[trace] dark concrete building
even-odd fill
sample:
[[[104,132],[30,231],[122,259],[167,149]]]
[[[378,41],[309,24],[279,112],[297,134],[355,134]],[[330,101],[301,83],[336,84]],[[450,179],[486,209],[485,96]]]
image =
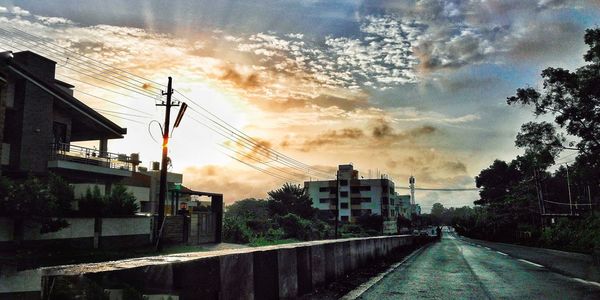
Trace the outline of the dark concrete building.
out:
[[[2,125],[1,169],[3,175],[16,178],[30,175],[43,176],[53,172],[68,179],[71,183],[101,183],[109,190],[112,183],[131,176],[138,159],[126,155],[112,153],[107,150],[108,140],[123,138],[127,131],[73,97],[73,85],[55,79],[55,62],[32,52],[25,51],[10,55],[5,52],[0,65],[0,100],[3,104],[4,118]],[[98,147],[90,148],[77,146],[71,143],[82,141],[98,141]]]

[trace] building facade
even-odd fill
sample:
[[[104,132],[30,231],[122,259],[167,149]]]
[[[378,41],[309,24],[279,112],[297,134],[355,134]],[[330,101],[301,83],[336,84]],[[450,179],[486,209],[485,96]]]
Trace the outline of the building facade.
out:
[[[337,216],[338,220],[351,223],[355,222],[360,216],[369,214],[374,215],[382,215],[385,221],[395,221],[398,215],[406,215],[410,216],[410,197],[398,195],[395,191],[395,186],[394,182],[384,176],[377,179],[359,179],[359,175],[358,170],[354,170],[353,165],[339,165],[337,173],[337,180],[321,181],[309,181],[304,184],[315,208],[319,209],[320,213],[333,220]]]
[[[0,100],[4,109],[4,119],[0,127],[3,131],[0,163],[3,176],[22,178],[32,175],[42,177],[47,176],[51,171],[73,183],[91,183],[102,184],[109,191],[112,184],[131,176],[137,162],[128,155],[108,152],[108,140],[123,138],[127,131],[77,99],[73,95],[73,85],[55,79],[55,62],[32,52],[24,51],[12,54],[5,51],[0,64]],[[98,146],[93,148],[82,147],[72,143],[96,141]]]

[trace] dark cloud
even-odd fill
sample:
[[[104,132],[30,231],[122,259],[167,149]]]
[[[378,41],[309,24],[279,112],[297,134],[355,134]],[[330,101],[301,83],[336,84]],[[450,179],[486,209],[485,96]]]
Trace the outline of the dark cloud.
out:
[[[388,122],[384,120],[378,120],[376,125],[372,129],[372,137],[379,141],[390,142],[394,142],[412,139],[415,139],[433,134],[437,131],[437,128],[429,125],[424,125],[403,131],[399,132],[390,126]]]
[[[302,146],[301,151],[309,151],[322,146],[326,145],[347,143],[347,140],[353,140],[363,138],[365,134],[361,129],[357,128],[345,128],[338,130],[331,130],[319,135],[312,139],[305,140]]]
[[[554,59],[566,53],[575,53],[584,46],[583,42],[584,28],[576,23],[570,22],[532,22],[527,25],[525,30],[517,36],[510,38],[509,43],[511,48],[510,55],[517,60],[527,60]]]
[[[230,66],[223,66],[221,69],[222,73],[217,77],[221,80],[229,81],[237,87],[245,89],[252,89],[257,88],[260,84],[260,79],[258,73],[243,74],[234,68]]]
[[[254,106],[259,108],[262,110],[272,112],[286,112],[298,109],[306,109],[314,107],[321,109],[336,107],[345,111],[354,111],[357,109],[370,107],[367,96],[359,96],[349,97],[337,96],[326,94],[321,94],[315,97],[292,97],[285,99],[266,99],[262,97],[257,97],[249,100]]]

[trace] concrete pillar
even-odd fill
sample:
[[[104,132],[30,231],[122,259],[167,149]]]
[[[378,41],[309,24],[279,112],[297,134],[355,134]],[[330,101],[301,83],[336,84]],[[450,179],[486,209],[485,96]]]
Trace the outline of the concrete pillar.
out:
[[[247,299],[251,300],[254,299],[254,283],[253,260],[253,253],[242,253],[240,254],[233,254],[220,256],[220,295],[219,299],[226,300],[233,299]]]
[[[326,261],[327,258],[325,245],[311,245],[310,248],[311,270],[311,276],[312,284],[313,288],[317,287],[325,283],[326,281],[327,266]]]
[[[100,140],[99,141],[99,157],[107,157],[108,155],[108,140],[106,139],[102,139]]]
[[[175,263],[173,266],[173,284],[174,292],[180,295],[180,299],[218,299],[220,288],[220,263],[218,257],[212,257],[181,263]]]
[[[311,246],[304,247],[300,247],[296,248],[297,273],[298,285],[298,296],[303,295],[309,293],[313,291],[312,273],[311,262]]]

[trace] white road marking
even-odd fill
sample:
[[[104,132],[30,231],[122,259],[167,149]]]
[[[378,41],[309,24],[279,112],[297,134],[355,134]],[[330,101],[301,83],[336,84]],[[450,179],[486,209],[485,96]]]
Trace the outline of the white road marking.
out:
[[[490,250],[492,249],[488,247],[484,247],[485,249]]]
[[[600,283],[592,281],[588,281],[583,279],[577,278],[571,278],[572,280],[582,283],[590,285],[593,285],[597,287],[600,287]]]
[[[529,264],[537,267],[543,268],[545,266],[537,264],[523,259],[518,259],[518,260]]]
[[[508,256],[508,254],[498,251],[496,251],[497,253],[505,256]]]

